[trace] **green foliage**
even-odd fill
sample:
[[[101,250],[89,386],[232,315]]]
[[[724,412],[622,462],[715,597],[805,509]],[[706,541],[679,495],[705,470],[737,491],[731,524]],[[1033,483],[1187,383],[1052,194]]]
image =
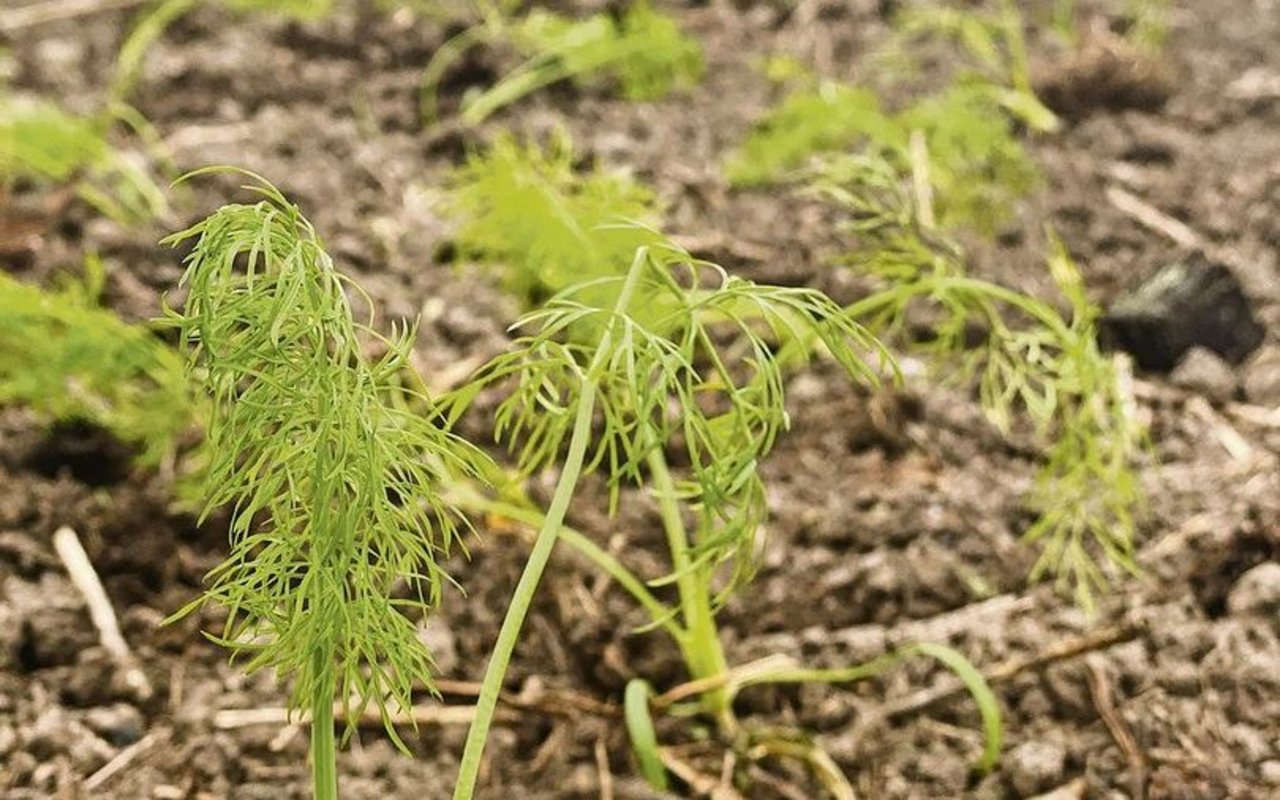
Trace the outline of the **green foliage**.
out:
[[[906,149],[909,136],[882,108],[878,97],[868,89],[823,81],[818,87],[795,91],[761,120],[731,158],[727,168],[728,177],[733,184],[741,186],[765,185],[793,175],[816,155],[846,149],[869,139],[881,147]]]
[[[1127,12],[1130,24],[1126,34],[1127,39],[1140,48],[1152,53],[1157,53],[1164,48],[1168,38],[1170,25],[1170,17],[1173,7],[1173,0],[1129,0]]]
[[[1051,235],[1050,271],[1070,310],[1066,316],[1049,303],[967,276],[965,255],[959,245],[923,222],[922,201],[900,177],[872,159],[844,158],[828,162],[817,191],[850,213],[849,224],[861,241],[851,260],[885,279],[887,286],[848,309],[879,335],[900,340],[960,377],[976,377],[982,406],[993,423],[1007,432],[1017,414],[1025,414],[1047,443],[1047,455],[1029,500],[1040,516],[1026,536],[1043,547],[1032,578],[1051,573],[1074,587],[1079,603],[1090,608],[1093,594],[1107,582],[1098,557],[1133,572],[1134,509],[1144,496],[1133,467],[1145,435],[1134,413],[1122,363],[1098,350],[1096,331],[1098,309],[1087,300],[1080,276],[1063,246]],[[920,343],[903,337],[908,310],[923,305],[933,310],[933,338]],[[970,346],[974,328],[986,331],[980,346]]]
[[[496,265],[507,288],[530,306],[573,285],[602,277],[616,277],[638,247],[659,238],[651,230],[622,222],[655,222],[658,215],[657,201],[649,190],[622,175],[596,168],[581,176],[575,170],[573,148],[566,135],[558,134],[543,147],[521,144],[511,136],[501,136],[484,153],[472,153],[452,177],[447,211],[461,221],[456,240],[462,255]]]
[[[999,94],[981,82],[961,82],[924,98],[897,114],[884,111],[873,93],[863,88],[827,83],[815,89],[796,91],[758,125],[728,164],[729,180],[740,186],[760,185],[804,175],[815,157],[854,148],[905,175],[914,168],[911,140],[916,131],[924,136],[928,154],[928,176],[939,199],[937,210],[944,227],[970,226],[989,234],[1012,213],[1014,202],[1038,183],[1038,172],[1015,135],[1012,122],[1001,110]]]
[[[763,488],[755,469],[789,421],[784,407],[783,374],[774,352],[781,344],[813,336],[850,375],[861,382],[875,383],[880,370],[863,362],[864,353],[884,352],[860,326],[849,321],[829,298],[812,289],[761,285],[732,275],[665,242],[640,251],[630,277],[634,284],[632,298],[620,312],[600,304],[592,289],[601,284],[625,285],[626,276],[606,277],[568,289],[522,319],[515,327],[533,332],[517,340],[515,350],[496,357],[458,399],[465,400],[490,383],[511,381],[509,394],[497,410],[496,435],[515,449],[519,472],[529,475],[556,461],[569,434],[586,384],[591,383],[602,426],[594,432],[585,471],[601,468],[615,490],[625,480],[639,481],[648,456],[678,440],[690,473],[680,486],[680,498],[701,510],[708,534],[698,543],[699,556],[709,564],[740,556],[738,574],[749,572],[756,526],[763,511]],[[594,343],[579,343],[563,338],[564,333],[584,326],[604,332]]]
[[[407,409],[400,377],[408,362],[414,331],[406,328],[385,339],[354,319],[345,290],[356,288],[337,271],[308,221],[270,183],[251,175],[261,201],[251,205],[227,205],[192,228],[168,238],[170,244],[194,243],[182,283],[190,289],[185,310],[172,314],[189,352],[189,369],[211,399],[206,509],[231,506],[232,552],[209,576],[205,594],[180,614],[212,602],[225,607],[229,618],[213,640],[248,659],[246,669],[269,668],[294,680],[291,702],[323,719],[336,692],[351,727],[370,703],[377,705],[393,739],[390,706],[409,706],[415,680],[431,685],[431,660],[406,612],[427,611],[439,602],[446,578],[439,563],[458,541],[459,517],[435,492],[443,473],[473,478],[485,464],[480,453]],[[365,356],[371,346],[385,351],[379,358]]]
[[[0,271],[0,403],[15,403],[27,406],[56,421],[86,421],[106,429],[122,441],[138,447],[140,462],[153,465],[173,455],[179,438],[193,421],[194,402],[187,388],[180,357],[144,326],[128,324],[96,304],[105,277],[99,260],[87,258],[82,282],[68,281],[57,290],[47,291],[18,281]]]
[[[716,265],[697,260],[667,241],[638,249],[629,272],[567,289],[516,324],[524,332],[512,351],[494,358],[452,401],[454,418],[487,386],[505,386],[508,392],[496,411],[496,434],[515,454],[518,474],[529,475],[558,463],[561,477],[545,517],[504,503],[477,504],[486,510],[536,520],[541,530],[508,612],[485,679],[454,798],[470,799],[498,692],[525,615],[556,540],[564,540],[618,581],[651,615],[651,628],[661,628],[675,639],[694,682],[708,682],[699,703],[727,736],[736,733],[732,694],[749,683],[798,680],[847,681],[875,673],[863,671],[826,672],[740,670],[755,677],[745,681],[727,667],[715,620],[716,611],[754,574],[768,509],[759,466],[790,422],[785,407],[784,370],[816,349],[830,358],[855,382],[875,385],[893,361],[871,332],[817,290],[763,285],[729,275]],[[581,473],[601,471],[611,489],[611,511],[623,482],[647,487],[658,505],[670,558],[668,575],[644,581],[584,536],[562,526]],[[648,779],[657,787],[664,782],[644,683],[632,683],[627,692],[627,723]],[[964,676],[981,701],[990,759],[999,748],[999,713],[980,675],[952,650],[920,648]],[[679,604],[674,608],[656,599],[647,587],[675,585]],[[613,284],[612,305],[600,305],[596,287]],[[585,328],[597,332],[590,340],[571,335]]]
[[[935,193],[938,221],[945,228],[968,227],[989,235],[1013,214],[1016,202],[1040,185],[1040,173],[1016,135],[1012,122],[1000,109],[1000,99],[985,83],[955,83],[942,92],[922,99],[899,116],[903,130],[922,132],[928,156],[927,165],[928,177]],[[909,151],[897,150],[890,155],[901,171],[908,172],[914,167]]]
[[[896,112],[883,109],[875,94],[862,88],[808,78],[757,124],[726,166],[729,180],[737,186],[754,186],[799,179],[816,158],[855,151],[880,160],[903,175],[914,172],[932,182],[938,201],[936,209],[943,227],[971,227],[989,235],[1011,214],[1015,201],[1038,185],[1038,173],[1017,134],[1019,125],[1042,131],[1056,128],[1056,117],[1038,101],[1031,87],[1022,17],[1012,3],[1002,0],[996,13],[927,3],[909,6],[899,15],[893,39],[882,55],[894,65],[886,72],[896,80],[914,47],[921,39],[938,38],[958,43],[973,65],[936,92],[923,95]],[[919,164],[912,150],[913,136],[923,135],[928,164]],[[783,61],[780,75],[796,78],[797,66]]]
[[[489,13],[484,23],[463,33],[440,49],[425,72],[423,82],[423,115],[434,117],[436,88],[449,66],[470,47],[481,42],[506,43],[527,60],[491,87],[463,100],[462,119],[470,125],[478,124],[499,110],[544,87],[566,80],[582,85],[610,83],[629,101],[658,100],[672,91],[690,86],[700,78],[703,66],[701,48],[695,39],[684,36],[675,21],[652,8],[647,0],[637,0],[619,15],[599,13],[580,21],[538,8],[517,19],[500,13]]]
[[[928,0],[922,3],[907,5],[895,22],[895,41],[890,44],[890,51],[900,54],[909,52],[913,43],[925,39],[941,39],[954,42],[968,58],[970,67],[993,91],[1006,111],[1033,130],[1052,131],[1058,127],[1056,116],[1039,101],[1033,90],[1025,35],[1026,21],[1013,0],[998,0],[995,10],[985,11],[979,7],[959,8]]]
[[[147,170],[129,155],[112,147],[108,141],[108,131],[115,119],[112,115],[81,116],[70,113],[49,102],[11,96],[0,86],[0,193],[18,179],[72,185],[79,196],[101,212],[120,221],[132,221],[153,217],[163,212],[166,206],[163,190],[158,187]]]

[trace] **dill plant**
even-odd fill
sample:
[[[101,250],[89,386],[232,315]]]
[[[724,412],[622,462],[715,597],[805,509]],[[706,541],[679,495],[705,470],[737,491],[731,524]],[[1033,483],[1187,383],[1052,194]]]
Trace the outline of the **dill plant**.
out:
[[[878,73],[899,84],[922,40],[935,39],[956,43],[969,62],[941,87],[919,95],[898,109],[887,109],[871,89],[817,78],[796,64],[787,65],[787,77],[801,79],[788,95],[759,121],[726,163],[726,173],[732,185],[744,187],[803,181],[814,160],[842,152],[854,152],[880,159],[906,174],[913,169],[913,140],[922,136],[938,201],[935,210],[944,227],[971,227],[989,235],[1011,215],[1015,202],[1040,184],[1039,174],[1019,136],[1020,128],[1051,132],[1059,121],[1036,97],[1031,82],[1023,18],[1014,3],[1001,0],[996,11],[942,6],[932,2],[908,5],[898,14],[890,41],[876,59],[882,63]]]
[[[991,10],[983,6],[959,8],[928,0],[922,3],[907,4],[896,18],[894,37],[887,48],[890,58],[905,56],[917,41],[940,38],[958,45],[961,53],[968,58],[969,66],[961,72],[970,74],[968,80],[978,79],[989,86],[1005,110],[1031,129],[1046,132],[1056,130],[1060,121],[1038,98],[1033,87],[1026,34],[1027,22],[1014,0],[997,0]]]
[[[1109,583],[1101,563],[1108,563],[1134,573],[1134,511],[1144,500],[1134,464],[1145,443],[1145,431],[1136,416],[1123,358],[1102,353],[1097,340],[1098,308],[1087,299],[1081,277],[1064,245],[1049,231],[1048,269],[1068,309],[1065,314],[1053,304],[968,275],[965,250],[953,239],[930,224],[929,196],[876,159],[849,156],[826,161],[813,188],[847,213],[846,225],[860,240],[846,260],[883,279],[883,287],[845,309],[878,335],[916,350],[941,371],[957,379],[976,378],[980,403],[995,426],[1007,433],[1018,415],[1026,415],[1045,444],[1046,454],[1028,501],[1039,516],[1024,537],[1042,548],[1031,579],[1051,575],[1074,590],[1078,604],[1091,610],[1095,593]],[[930,308],[936,320],[931,337],[922,342],[904,336],[909,310]],[[975,329],[984,332],[979,344],[971,346]]]
[[[726,661],[716,621],[717,610],[754,576],[760,550],[767,495],[757,467],[789,424],[780,349],[795,342],[806,355],[814,343],[856,383],[875,384],[891,361],[874,336],[817,290],[762,285],[730,275],[664,241],[638,248],[627,272],[569,287],[515,325],[524,333],[511,351],[495,358],[451,398],[454,419],[488,386],[506,387],[496,414],[495,434],[514,452],[518,475],[529,475],[554,464],[560,468],[555,492],[545,513],[514,503],[474,496],[459,499],[463,505],[531,523],[540,529],[490,657],[453,797],[472,798],[484,747],[504,677],[532,598],[557,541],[565,542],[617,580],[677,646],[697,690],[696,708],[714,719],[725,736],[738,731],[732,704],[737,690],[756,683],[804,681],[842,682],[866,678],[905,657],[922,654],[938,658],[962,676],[980,702],[988,738],[987,763],[998,753],[1000,732],[997,706],[979,675],[953,650],[924,644],[850,670],[804,670],[785,657],[732,670]],[[582,475],[599,471],[607,481],[611,511],[624,484],[644,486],[659,509],[669,559],[669,574],[645,580],[585,536],[563,526]],[[628,725],[645,775],[656,786],[666,786],[649,712],[650,688],[640,679],[627,690]],[[676,603],[665,603],[654,594],[654,586],[674,586]],[[812,764],[822,760],[815,747],[803,751]],[[763,746],[779,744],[766,736]]]
[[[123,442],[137,447],[139,463],[155,466],[174,456],[180,438],[196,417],[195,403],[184,376],[181,357],[144,325],[129,324],[97,304],[106,274],[100,261],[92,256],[86,259],[83,279],[69,279],[51,291],[23,283],[0,271],[0,403],[22,404],[55,421],[85,421],[106,429]]]
[[[913,137],[922,135],[928,146],[930,180],[939,199],[937,214],[946,227],[966,226],[990,233],[1012,213],[1015,201],[1039,184],[1039,172],[1015,135],[1013,122],[1001,109],[998,94],[987,84],[971,81],[953,83],[941,92],[923,97],[897,113],[884,109],[874,93],[864,88],[823,81],[811,88],[797,90],[765,116],[733,155],[726,168],[731,184],[748,187],[804,179],[816,157],[853,149],[907,173],[913,166]]]
[[[653,192],[625,176],[596,167],[582,175],[574,169],[575,154],[567,134],[559,131],[543,146],[524,144],[505,134],[482,152],[473,152],[451,176],[446,212],[460,223],[454,240],[463,256],[494,265],[505,287],[530,307],[580,282],[618,274],[618,264],[626,264],[638,247],[656,241],[656,235],[642,226],[613,224],[625,220],[646,223],[656,222],[660,212]]]
[[[485,467],[480,452],[408,409],[409,392],[400,382],[413,340],[413,329],[400,329],[386,339],[354,319],[346,292],[359,290],[337,271],[308,220],[268,182],[250,174],[258,203],[229,205],[167,242],[192,245],[182,283],[189,290],[184,309],[171,315],[187,348],[189,369],[210,401],[206,513],[224,505],[231,508],[231,553],[208,577],[204,595],[175,615],[180,617],[212,602],[227,610],[226,622],[208,638],[246,659],[246,670],[269,669],[292,680],[291,707],[309,712],[315,797],[336,798],[334,702],[343,710],[349,736],[364,709],[375,705],[393,742],[404,748],[393,726],[393,710],[410,705],[415,681],[432,688],[432,662],[408,614],[425,613],[439,603],[446,578],[440,563],[458,542],[461,519],[437,492],[444,473],[474,479]],[[367,346],[382,348],[384,356],[367,357]],[[428,397],[413,398],[431,408]]]
[[[145,166],[129,154],[113,147],[109,140],[110,129],[120,121],[135,125],[140,122],[126,109],[112,109],[93,115],[73,114],[48,101],[13,95],[0,86],[0,195],[22,181],[70,185],[79,197],[102,213],[124,223],[156,217],[167,209],[164,194]]]
[[[580,85],[610,83],[629,101],[657,100],[700,79],[703,66],[701,47],[696,40],[685,36],[672,18],[653,9],[648,0],[635,0],[618,14],[598,13],[583,19],[575,19],[536,7],[520,17],[511,14],[509,9],[490,3],[481,4],[482,21],[442,45],[424,71],[421,92],[423,117],[429,121],[436,116],[438,86],[451,66],[474,45],[503,43],[516,51],[525,60],[488,89],[463,99],[461,115],[465,123],[475,126],[504,107],[544,87],[567,80]]]

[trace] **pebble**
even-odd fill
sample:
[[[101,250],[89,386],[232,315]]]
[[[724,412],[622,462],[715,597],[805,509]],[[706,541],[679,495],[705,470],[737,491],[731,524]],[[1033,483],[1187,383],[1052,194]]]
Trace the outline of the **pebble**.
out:
[[[1211,349],[1233,364],[1243,362],[1262,342],[1265,331],[1255,317],[1249,300],[1232,270],[1198,256],[1165,265],[1138,287],[1115,300],[1102,320],[1103,340],[1133,355],[1140,369],[1165,373],[1174,368],[1185,353],[1196,345]]]
[[[1249,361],[1245,368],[1244,379],[1244,393],[1249,402],[1258,405],[1269,407],[1280,407],[1280,345],[1272,345],[1265,348],[1254,358]]]
[[[1235,372],[1225,360],[1209,349],[1197,346],[1188,351],[1183,357],[1171,375],[1172,382],[1181,388],[1199,393],[1212,403],[1221,405],[1235,398],[1239,388],[1239,382]]]
[[[1269,561],[1252,568],[1240,577],[1228,595],[1228,608],[1234,614],[1271,614],[1280,609],[1280,563]]]
[[[134,743],[142,737],[144,728],[144,720],[138,709],[126,703],[119,703],[107,706],[102,706],[91,709],[84,715],[84,721],[88,728],[117,747],[123,747]]]
[[[1280,786],[1280,760],[1269,760],[1262,763],[1260,770],[1262,779],[1265,783],[1275,786]]]
[[[1062,783],[1064,774],[1067,754],[1063,747],[1054,743],[1039,741],[1029,741],[1020,745],[1010,752],[1004,761],[1004,769],[1007,773],[1014,790],[1019,796],[1028,797],[1047,790]]]

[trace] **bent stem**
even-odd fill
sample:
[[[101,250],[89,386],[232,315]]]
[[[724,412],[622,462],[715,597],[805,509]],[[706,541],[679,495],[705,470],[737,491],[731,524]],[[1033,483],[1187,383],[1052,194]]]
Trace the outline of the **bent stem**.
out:
[[[682,651],[693,680],[697,681],[727,674],[728,668],[710,601],[711,566],[693,563],[690,557],[691,544],[681,514],[674,484],[664,454],[660,448],[656,448],[648,455],[647,460],[669,548],[680,601],[680,609],[687,637],[682,644]],[[732,709],[732,695],[723,687],[716,687],[702,695],[702,709],[715,718],[722,733],[731,735],[737,728]]]
[[[582,470],[588,445],[592,437],[592,423],[600,372],[609,347],[601,346],[584,377],[568,450],[555,493],[513,596],[485,673],[473,721],[469,730],[453,796],[454,800],[469,800],[473,797],[485,746],[506,672],[535,593],[555,545]],[[649,256],[646,248],[640,248],[626,278],[616,304],[615,315],[625,312]],[[611,324],[602,336],[606,346],[613,330]]]

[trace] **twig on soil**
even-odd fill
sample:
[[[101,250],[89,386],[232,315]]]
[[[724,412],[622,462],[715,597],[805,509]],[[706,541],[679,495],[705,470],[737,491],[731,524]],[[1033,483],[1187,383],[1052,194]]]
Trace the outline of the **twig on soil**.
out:
[[[537,749],[533,758],[529,763],[529,770],[531,774],[538,775],[545,772],[558,753],[562,753],[567,749],[570,730],[563,722],[557,721],[553,726],[551,732]]]
[[[72,582],[85,600],[92,622],[99,632],[100,643],[116,662],[122,671],[127,685],[134,691],[139,699],[146,700],[152,696],[153,690],[146,676],[140,668],[121,633],[115,613],[97,574],[75,531],[66,525],[56,531],[53,536],[53,546],[66,568]]]
[[[1186,401],[1187,410],[1210,427],[1215,438],[1234,461],[1249,461],[1254,455],[1254,449],[1238,431],[1202,397],[1194,396]]]
[[[596,700],[588,696],[573,692],[560,690],[541,689],[536,692],[527,692],[517,696],[505,692],[500,699],[502,704],[514,709],[546,713],[558,716],[576,717],[582,714],[606,718],[618,718],[621,713],[617,706]],[[435,683],[436,689],[442,694],[466,697],[477,697],[480,691],[480,684],[472,682],[438,679]]]
[[[742,795],[719,779],[706,775],[678,757],[672,748],[660,748],[659,755],[665,768],[689,786],[692,795],[699,797],[706,797],[710,800],[746,800]]]
[[[1137,742],[1124,719],[1116,708],[1110,685],[1110,680],[1103,665],[1091,657],[1086,662],[1089,689],[1096,708],[1113,739],[1124,754],[1130,766],[1130,796],[1136,800],[1144,800],[1148,772],[1147,761]]]
[[[585,715],[608,719],[620,717],[620,711],[616,706],[598,701],[586,696],[566,691],[541,690],[527,695],[502,694],[498,720],[515,721],[524,711],[574,719]],[[306,716],[282,707],[265,707],[252,709],[229,709],[217,712],[214,717],[214,725],[221,730],[268,724],[300,724],[306,721]],[[399,725],[446,725],[469,724],[474,714],[474,705],[418,705],[391,716],[392,723]],[[478,697],[480,687],[476,683],[438,679],[436,689],[443,694],[467,697]],[[383,723],[377,708],[370,708],[361,716],[360,723],[372,725]],[[345,713],[340,704],[335,706],[335,718],[344,719]]]
[[[260,725],[301,725],[308,721],[307,715],[284,707],[265,707],[250,709],[228,709],[216,712],[213,718],[214,727],[223,730],[229,730]],[[474,706],[448,706],[431,705],[418,706],[390,715],[394,725],[469,725],[474,715]],[[359,723],[382,726],[383,720],[377,708],[369,708],[361,716]],[[504,709],[499,712],[499,718],[514,719],[516,712],[510,709]],[[335,705],[334,718],[341,720],[345,718],[345,712],[341,705]]]
[[[1132,640],[1142,632],[1142,626],[1135,622],[1126,622],[1058,642],[1032,655],[1012,658],[983,673],[988,683],[995,684],[1007,681],[1025,672],[1041,668]],[[918,713],[942,701],[962,695],[968,690],[958,681],[949,681],[940,685],[911,694],[899,700],[885,704],[867,722],[897,718]]]
[[[1135,195],[1119,187],[1111,186],[1106,189],[1106,197],[1116,208],[1147,228],[1168,238],[1185,249],[1204,250],[1206,240],[1184,223],[1166,214]]]
[[[600,800],[614,800],[614,795],[613,777],[610,768],[607,749],[603,735],[597,737],[594,747],[594,752],[598,776]]]
[[[0,33],[11,33],[44,24],[105,12],[123,10],[145,4],[151,0],[48,0],[50,1],[20,8],[8,10],[0,21]]]
[[[102,787],[105,783],[115,775],[128,767],[142,754],[168,739],[170,734],[168,730],[161,730],[151,732],[123,750],[84,781],[82,787],[86,792],[91,793]]]

